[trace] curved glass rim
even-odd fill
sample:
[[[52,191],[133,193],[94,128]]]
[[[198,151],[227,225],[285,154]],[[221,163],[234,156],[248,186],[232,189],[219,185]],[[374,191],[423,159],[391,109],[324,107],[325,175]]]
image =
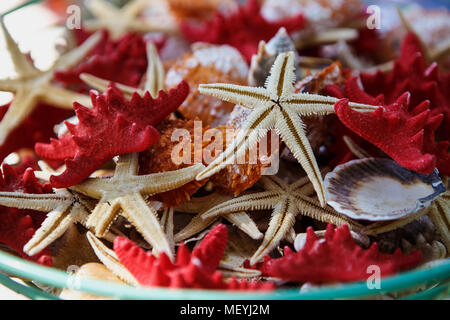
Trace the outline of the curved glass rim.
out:
[[[268,292],[249,292],[206,290],[135,287],[103,280],[77,277],[58,269],[42,266],[4,252],[0,252],[0,270],[15,276],[28,279],[57,288],[66,288],[98,295],[121,299],[182,300],[250,300],[254,299],[263,300],[309,300],[354,298],[369,297],[410,288],[420,285],[442,282],[450,279],[450,258],[440,265],[426,269],[410,271],[382,279],[380,288],[370,289],[365,282],[354,282],[337,286],[325,286],[306,292],[300,292],[299,288],[295,289],[280,289]],[[450,286],[447,282],[444,286]]]

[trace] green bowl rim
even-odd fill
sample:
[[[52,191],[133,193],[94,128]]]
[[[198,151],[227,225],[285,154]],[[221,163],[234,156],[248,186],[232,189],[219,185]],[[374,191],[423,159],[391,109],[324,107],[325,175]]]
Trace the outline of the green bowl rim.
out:
[[[405,272],[394,276],[383,278],[381,282],[381,288],[369,289],[365,282],[354,282],[338,286],[326,286],[306,292],[302,292],[298,289],[280,289],[269,292],[238,292],[211,290],[183,289],[153,288],[135,287],[102,280],[84,278],[75,276],[58,269],[42,266],[4,252],[0,252],[0,270],[14,276],[32,280],[52,287],[67,288],[99,295],[123,299],[185,300],[231,300],[246,300],[250,299],[267,300],[331,299],[368,297],[411,288],[421,285],[437,283],[450,280],[450,259],[445,259],[442,265],[438,265],[430,268]]]

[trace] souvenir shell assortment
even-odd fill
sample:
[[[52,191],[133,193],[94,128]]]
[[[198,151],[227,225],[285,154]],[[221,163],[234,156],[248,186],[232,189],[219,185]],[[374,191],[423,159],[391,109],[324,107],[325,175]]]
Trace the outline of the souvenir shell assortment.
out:
[[[38,71],[10,34],[15,27],[0,21],[9,54],[19,77],[0,80],[0,91],[16,93],[11,102],[0,108],[0,157],[3,162],[0,174],[0,248],[28,260],[63,270],[74,264],[81,265],[77,275],[138,286],[221,290],[270,291],[282,288],[304,288],[366,279],[367,265],[378,264],[384,277],[448,258],[450,250],[449,152],[448,53],[442,17],[449,14],[423,11],[425,20],[435,16],[440,19],[429,40],[426,33],[408,26],[401,11],[403,32],[367,30],[362,1],[256,0],[238,1],[172,0],[159,4],[137,0],[123,1],[120,7],[107,0],[89,1],[88,29],[67,31],[67,53],[47,72]],[[64,289],[59,297],[67,299],[104,299]],[[402,34],[400,49],[392,40]],[[269,150],[252,158],[265,145]],[[33,87],[29,79],[42,79]]]

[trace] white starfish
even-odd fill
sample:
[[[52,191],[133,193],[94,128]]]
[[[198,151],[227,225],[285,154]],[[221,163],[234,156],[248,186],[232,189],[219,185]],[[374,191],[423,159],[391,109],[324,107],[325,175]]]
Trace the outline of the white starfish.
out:
[[[252,257],[250,263],[254,264],[275,248],[291,229],[298,214],[304,215],[323,222],[331,223],[336,225],[347,224],[353,229],[359,230],[363,227],[345,216],[340,214],[330,207],[322,208],[317,201],[305,195],[310,189],[307,177],[288,185],[278,178],[274,176],[263,176],[259,181],[264,187],[266,191],[251,194],[238,197],[215,206],[204,213],[202,216],[206,219],[220,215],[225,215],[248,210],[260,210],[273,209],[272,217],[262,243]]]
[[[169,25],[154,24],[150,24],[138,18],[138,16],[149,4],[149,0],[134,0],[130,1],[121,8],[119,8],[104,0],[87,0],[86,4],[91,13],[97,18],[83,22],[87,30],[92,31],[104,29],[108,30],[112,39],[115,40],[124,34],[130,31],[141,33],[152,32],[161,32],[174,33],[174,27]]]
[[[149,41],[146,44],[147,59],[148,63],[146,73],[146,77],[143,89],[133,87],[118,83],[115,84],[124,94],[127,98],[131,98],[132,94],[135,92],[142,96],[148,90],[152,97],[157,97],[159,90],[164,90],[164,79],[165,75],[163,65],[161,60],[153,43]],[[101,92],[106,92],[108,86],[110,81],[99,78],[90,74],[83,73],[79,77],[87,84]]]
[[[304,124],[300,116],[321,115],[334,113],[334,105],[339,99],[319,95],[303,93],[293,93],[293,82],[295,78],[294,67],[295,53],[291,52],[279,54],[272,67],[270,75],[266,81],[266,88],[256,87],[249,87],[230,84],[203,84],[199,86],[200,93],[210,95],[252,109],[252,111],[233,142],[203,171],[197,176],[197,180],[201,180],[214,174],[236,159],[241,159],[247,150],[253,148],[260,138],[264,137],[269,130],[275,129],[283,141],[287,145],[308,175],[318,195],[319,200],[322,206],[326,205],[325,193],[321,175],[311,147],[305,135]],[[350,102],[349,106],[359,111],[373,111],[377,107]]]
[[[171,258],[173,254],[172,249],[158,219],[156,211],[148,205],[145,199],[149,196],[175,189],[193,180],[204,167],[202,163],[178,170],[144,175],[137,175],[138,169],[138,153],[120,155],[113,177],[103,178],[88,178],[83,182],[69,188],[94,199],[99,199],[98,203],[87,220],[86,225],[95,231],[96,236],[102,237],[120,212],[134,225],[148,243],[159,252],[166,252]]]
[[[5,26],[2,18],[0,18],[0,28],[3,32],[7,48],[10,53],[15,69],[18,74],[18,78],[14,79],[6,79],[0,80],[0,91],[5,91],[14,93],[15,95],[13,100],[0,124],[0,145],[2,145],[9,134],[15,128],[29,115],[30,115],[38,102],[43,102],[59,108],[72,109],[74,100],[89,107],[90,103],[89,96],[76,93],[57,86],[52,83],[54,71],[66,69],[76,64],[83,59],[88,52],[97,44],[101,37],[99,33],[93,35],[80,46],[60,57],[50,69],[46,71],[41,71],[37,69],[19,49],[16,42],[12,38]]]

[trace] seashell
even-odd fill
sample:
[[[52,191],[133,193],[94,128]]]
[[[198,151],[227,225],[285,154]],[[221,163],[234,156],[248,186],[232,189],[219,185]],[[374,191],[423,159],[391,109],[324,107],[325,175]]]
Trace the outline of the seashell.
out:
[[[263,86],[270,72],[270,70],[278,54],[284,52],[293,51],[295,54],[295,65],[299,65],[300,58],[296,51],[295,46],[292,40],[289,36],[285,28],[280,28],[276,35],[266,44],[265,41],[260,41],[257,54],[252,57],[250,69],[248,75],[248,83],[252,86]],[[300,69],[296,68],[295,72],[296,74],[296,80],[300,80],[301,74]]]
[[[374,221],[393,220],[415,213],[431,204],[446,189],[436,170],[427,176],[405,169],[393,160],[377,158],[366,158],[350,161],[337,167],[325,177],[324,183],[327,194],[328,204],[337,211],[354,219]]]
[[[231,83],[241,85],[245,85],[248,71],[248,67],[246,62],[237,50],[230,46],[226,45],[213,45],[201,43],[196,43],[192,45],[192,53],[188,53],[174,63],[170,68],[167,73],[165,81],[165,85],[168,89],[174,87],[183,79],[188,82],[191,90],[188,96],[182,105],[177,109],[186,119],[193,120],[197,118],[202,121],[204,126],[210,125],[214,127],[225,123],[229,114],[233,110],[234,104],[209,96],[201,94],[198,90],[198,85],[205,83]]]

